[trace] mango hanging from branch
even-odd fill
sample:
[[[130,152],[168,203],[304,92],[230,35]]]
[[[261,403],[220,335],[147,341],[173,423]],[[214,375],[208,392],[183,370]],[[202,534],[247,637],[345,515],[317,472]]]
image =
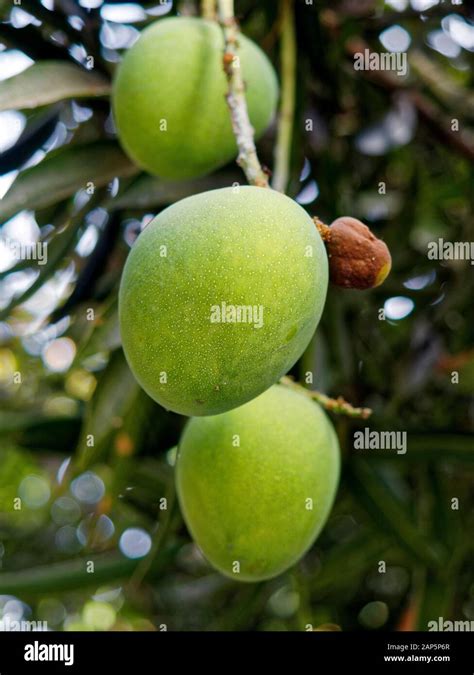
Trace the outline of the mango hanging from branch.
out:
[[[328,227],[317,218],[313,219],[324,241],[329,261],[330,280],[333,284],[345,288],[364,290],[381,285],[388,275],[391,268],[391,256],[387,245],[375,236],[367,226],[355,218],[345,216],[337,219]]]

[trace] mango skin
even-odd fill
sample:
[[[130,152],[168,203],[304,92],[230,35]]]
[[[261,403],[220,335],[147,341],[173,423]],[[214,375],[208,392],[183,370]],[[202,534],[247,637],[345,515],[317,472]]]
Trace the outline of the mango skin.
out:
[[[176,471],[177,491],[182,512],[189,531],[209,562],[223,574],[239,581],[260,581],[280,574],[297,562],[313,543],[326,521],[334,499],[339,478],[340,458],[339,444],[331,423],[321,407],[306,397],[281,385],[275,385],[259,397],[241,407],[217,416],[191,419],[186,426],[179,444]],[[235,574],[235,562],[240,562],[240,572]],[[312,500],[312,510],[307,510],[308,499]]]
[[[226,101],[227,83],[222,63],[224,44],[222,30],[216,23],[197,18],[175,17],[157,21],[143,31],[138,41],[127,52],[117,71],[112,96],[114,115],[119,137],[125,150],[136,163],[149,172],[168,179],[184,179],[204,175],[225,164],[238,154]],[[259,47],[241,35],[239,51],[240,64],[245,82],[249,116],[257,138],[266,130],[275,114],[278,95],[278,83],[271,63]]]
[[[218,414],[243,404],[260,394],[285,374],[304,352],[318,324],[324,305],[328,282],[328,263],[324,245],[310,217],[295,201],[271,189],[241,186],[205,192],[182,200],[164,210],[142,231],[132,248],[124,267],[119,294],[119,313],[122,343],[128,363],[138,382],[153,399],[169,410],[190,416]],[[211,323],[212,308],[224,302],[237,306],[262,307],[263,325],[258,329],[257,322]]]

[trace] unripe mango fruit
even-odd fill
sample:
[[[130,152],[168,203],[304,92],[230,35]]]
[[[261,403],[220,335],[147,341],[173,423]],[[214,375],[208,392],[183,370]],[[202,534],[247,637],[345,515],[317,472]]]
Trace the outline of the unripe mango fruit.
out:
[[[186,426],[179,444],[176,471],[177,491],[182,512],[190,533],[210,563],[223,574],[241,581],[258,581],[278,575],[298,561],[313,543],[326,521],[334,499],[338,483],[340,460],[339,444],[332,425],[322,408],[301,393],[293,391],[282,385],[275,385],[257,398],[241,407],[218,416],[194,418]]]
[[[323,310],[328,284],[328,264],[324,245],[310,217],[298,204],[286,196],[268,188],[241,186],[205,192],[182,200],[164,210],[144,229],[133,246],[125,265],[119,293],[119,309],[122,343],[129,365],[139,383],[151,397],[167,409],[189,416],[217,414],[246,403],[276,382],[299,358],[311,339]]]
[[[223,67],[224,42],[222,29],[217,23],[197,18],[174,17],[157,21],[143,31],[138,41],[127,51],[115,77],[112,100],[115,120],[119,137],[126,151],[137,164],[151,173],[170,179],[184,179],[206,174],[225,164],[238,154],[225,97],[228,86]],[[239,61],[246,87],[246,97],[250,119],[257,138],[265,131],[274,116],[278,97],[278,84],[272,65],[259,47],[242,35],[239,39]]]

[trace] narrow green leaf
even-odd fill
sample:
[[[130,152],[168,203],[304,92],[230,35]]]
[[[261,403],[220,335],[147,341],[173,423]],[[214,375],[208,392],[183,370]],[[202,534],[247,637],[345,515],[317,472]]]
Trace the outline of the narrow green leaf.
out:
[[[101,352],[110,352],[118,348],[121,344],[118,315],[118,302],[115,296],[110,303],[97,312],[97,318],[95,322],[87,322],[89,329],[81,343],[75,359],[74,365],[80,364],[89,357]]]
[[[19,109],[29,109],[73,98],[102,96],[110,94],[110,83],[103,77],[66,61],[51,61],[38,61],[19,74],[8,79],[0,84],[0,110]]]
[[[121,350],[117,350],[113,355],[105,371],[100,378],[99,383],[87,408],[85,422],[78,448],[76,463],[78,470],[82,471],[93,462],[97,460],[115,431],[117,430],[117,426],[131,408],[141,391],[132,374]],[[93,445],[89,442],[93,438]]]
[[[46,593],[59,593],[70,590],[92,586],[96,588],[102,584],[113,582],[123,579],[128,580],[141,561],[129,559],[116,552],[108,552],[97,554],[90,554],[85,557],[40,566],[13,572],[5,572],[0,574],[0,594],[5,594],[18,596],[39,595]],[[146,577],[155,578],[160,577],[167,564],[174,556],[180,545],[175,541],[163,547]],[[91,560],[94,564],[94,574],[88,572],[88,564]]]
[[[26,410],[21,412],[12,410],[2,410],[0,413],[0,434],[22,431],[43,421],[45,417],[42,413],[35,411],[31,411]]]
[[[191,195],[210,190],[231,186],[235,182],[239,182],[239,177],[236,171],[225,171],[217,175],[207,176],[188,181],[167,181],[145,174],[136,179],[133,184],[116,197],[107,201],[104,208],[112,209],[143,209],[170,204]]]
[[[417,461],[421,461],[425,462],[431,460],[436,461],[443,460],[467,462],[474,462],[474,445],[471,435],[451,434],[420,434],[408,432],[407,452],[403,457],[403,462]],[[400,461],[400,456],[396,455],[389,457],[386,450],[371,450],[371,458]]]
[[[31,285],[21,294],[13,299],[7,307],[0,311],[0,320],[6,320],[16,306],[25,302],[34,295],[54,273],[65,258],[69,250],[75,241],[77,233],[82,223],[80,219],[76,219],[69,223],[60,233],[56,234],[48,245],[47,252],[47,260],[44,265],[38,265],[39,274]]]
[[[335,591],[339,593],[345,589],[358,587],[356,580],[370,570],[375,568],[375,561],[380,560],[390,546],[388,537],[376,535],[373,531],[367,530],[358,534],[347,542],[333,547],[328,552],[321,554],[322,566],[315,576],[310,588],[319,596]],[[350,559],[350,566],[347,565]]]
[[[37,165],[21,172],[0,203],[0,222],[4,222],[23,209],[33,210],[46,207],[70,196],[81,189],[86,189],[90,183],[96,188],[105,185],[115,177],[130,176],[138,172],[138,168],[130,161],[114,141],[102,141],[86,145],[66,147],[46,158]]]
[[[380,473],[374,470],[366,460],[353,461],[349,481],[354,498],[365,508],[367,512],[386,534],[390,534],[408,551],[419,560],[431,568],[438,570],[443,560],[443,555],[437,543],[429,541],[413,522],[413,518],[393,493],[389,486]]]
[[[456,577],[450,578],[441,578],[429,573],[425,573],[418,601],[418,605],[417,630],[425,631],[430,629],[430,622],[435,621],[437,622],[440,617],[447,618],[452,616],[453,605],[456,586]]]

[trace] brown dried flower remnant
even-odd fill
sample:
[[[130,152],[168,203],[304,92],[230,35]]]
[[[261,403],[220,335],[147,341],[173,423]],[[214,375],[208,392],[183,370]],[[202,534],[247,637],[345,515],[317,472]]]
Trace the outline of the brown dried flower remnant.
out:
[[[333,284],[346,288],[362,290],[376,287],[383,283],[391,270],[391,256],[386,244],[375,236],[367,226],[355,218],[345,216],[337,219],[328,228],[316,218],[315,223],[325,243],[329,260],[330,279]]]

